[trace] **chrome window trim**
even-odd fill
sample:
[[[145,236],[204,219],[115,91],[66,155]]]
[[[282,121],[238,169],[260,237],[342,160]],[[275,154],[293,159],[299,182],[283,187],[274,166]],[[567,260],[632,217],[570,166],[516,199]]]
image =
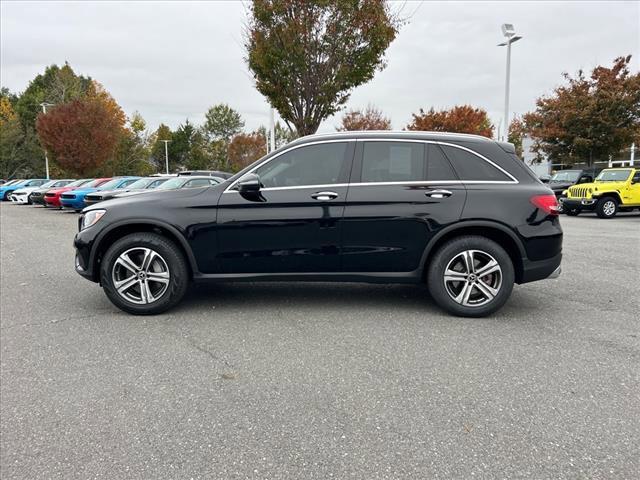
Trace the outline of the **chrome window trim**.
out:
[[[448,146],[464,150],[474,155],[487,162],[511,179],[512,180],[458,180],[410,181],[388,182],[360,182],[333,184],[323,184],[311,185],[261,188],[261,191],[293,190],[297,189],[341,187],[352,186],[395,185],[462,184],[519,184],[518,180],[497,164],[481,154],[473,150],[463,146],[451,143],[433,140],[410,139],[396,138],[363,138],[353,139],[344,139],[322,140],[295,145],[288,148],[270,158],[266,159],[245,173],[245,175],[253,172],[257,169],[269,162],[290,151],[307,146],[330,143],[351,142],[408,142],[434,144]],[[227,187],[223,193],[239,193],[238,190],[233,189],[240,179],[240,177]]]

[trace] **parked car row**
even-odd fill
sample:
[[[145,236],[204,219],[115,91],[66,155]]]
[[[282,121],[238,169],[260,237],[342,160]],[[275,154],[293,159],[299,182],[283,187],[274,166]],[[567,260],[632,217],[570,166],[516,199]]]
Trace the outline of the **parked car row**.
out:
[[[79,212],[87,206],[116,197],[138,195],[154,190],[172,190],[186,188],[195,188],[216,185],[223,181],[223,177],[207,175],[194,175],[190,171],[187,175],[171,176],[155,176],[145,177],[129,176],[97,178],[48,180],[44,179],[15,179],[0,185],[0,199],[17,204],[32,204],[55,208],[70,209]]]
[[[580,181],[582,177],[573,185],[562,191],[558,198],[560,211],[570,216],[577,216],[583,211],[595,211],[599,218],[614,218],[618,212],[628,212],[636,209],[640,210],[640,168],[612,168],[602,170],[593,181]]]

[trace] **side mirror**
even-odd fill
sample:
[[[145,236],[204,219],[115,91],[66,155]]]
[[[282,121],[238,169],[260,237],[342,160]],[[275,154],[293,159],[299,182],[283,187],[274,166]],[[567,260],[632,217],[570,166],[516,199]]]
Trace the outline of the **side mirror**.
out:
[[[262,185],[260,179],[258,175],[253,173],[248,173],[239,179],[237,184],[240,193],[255,193],[259,192]]]
[[[592,179],[591,178],[587,176],[584,176],[580,178],[578,182],[579,184],[586,183],[591,183],[592,181]]]

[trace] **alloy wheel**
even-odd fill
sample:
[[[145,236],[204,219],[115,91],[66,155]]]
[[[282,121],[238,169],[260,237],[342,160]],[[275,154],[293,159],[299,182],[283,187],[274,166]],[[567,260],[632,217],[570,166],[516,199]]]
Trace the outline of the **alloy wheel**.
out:
[[[455,302],[466,307],[479,307],[492,301],[499,293],[502,283],[502,271],[498,262],[489,253],[479,250],[466,250],[456,255],[447,265],[443,278],[446,291]]]
[[[166,262],[162,256],[152,249],[144,247],[136,247],[127,250],[118,256],[112,267],[112,280],[116,291],[121,297],[130,302],[138,304],[150,304],[161,298],[167,291],[170,279],[170,273]]]
[[[616,206],[614,202],[615,201],[609,200],[604,203],[604,204],[602,209],[605,215],[608,216],[612,216],[615,212]]]

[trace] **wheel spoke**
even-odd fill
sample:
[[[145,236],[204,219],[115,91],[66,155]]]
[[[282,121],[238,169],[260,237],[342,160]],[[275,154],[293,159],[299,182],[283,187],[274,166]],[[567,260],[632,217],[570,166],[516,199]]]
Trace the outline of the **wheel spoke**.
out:
[[[154,251],[149,249],[145,249],[144,252],[144,257],[141,265],[141,269],[147,273],[154,259],[157,255]]]
[[[485,296],[488,301],[493,300],[498,293],[498,290],[490,286],[481,280],[478,280],[476,284],[476,288]]]
[[[159,283],[168,284],[169,282],[169,273],[167,272],[148,272],[147,277],[148,281],[158,282]]]
[[[131,259],[126,252],[122,254],[121,254],[116,261],[116,264],[120,265],[134,273],[136,273],[139,269]]]
[[[143,303],[152,303],[155,299],[153,295],[150,290],[148,282],[145,280],[140,280],[139,283],[140,284],[141,296]]]
[[[117,291],[122,294],[125,292],[134,285],[135,285],[137,281],[137,277],[138,276],[134,275],[123,280],[114,282],[114,285]]]
[[[500,267],[496,260],[490,260],[488,263],[478,270],[477,270],[476,274],[478,278],[484,277],[490,274],[500,270]]]
[[[444,278],[445,282],[455,282],[466,281],[467,275],[466,273],[460,272],[455,271],[448,268],[445,272]]]
[[[463,287],[458,295],[455,299],[455,301],[461,304],[466,306],[470,297],[473,287],[473,285],[467,282],[463,286]]]
[[[469,273],[474,273],[475,271],[474,260],[474,255],[473,251],[469,250],[464,252],[462,254],[466,270]]]

